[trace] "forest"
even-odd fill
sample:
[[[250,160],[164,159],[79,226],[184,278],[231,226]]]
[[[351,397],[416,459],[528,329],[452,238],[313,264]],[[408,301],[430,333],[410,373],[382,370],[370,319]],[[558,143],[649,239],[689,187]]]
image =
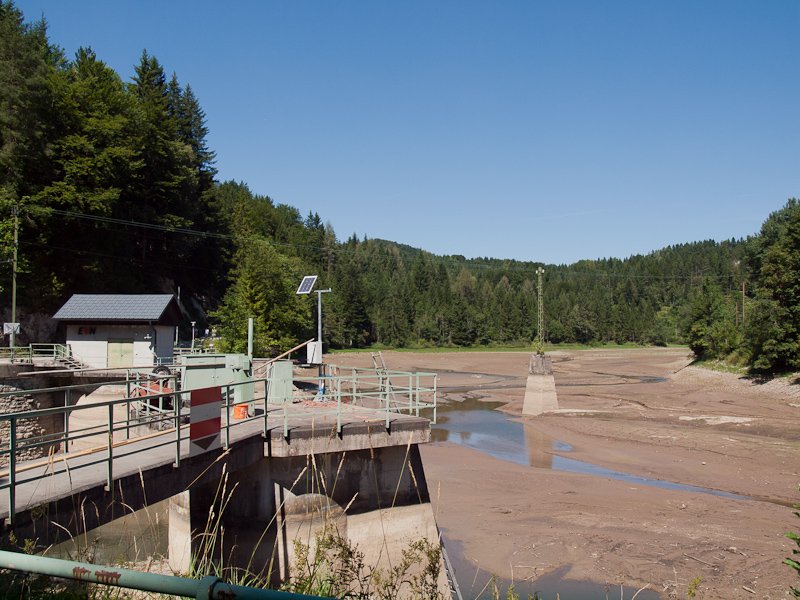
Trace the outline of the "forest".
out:
[[[792,198],[765,220],[760,232],[747,239],[710,240],[667,247],[642,256],[585,260],[569,265],[436,255],[392,241],[353,237],[340,239],[317,211],[303,217],[297,209],[252,192],[244,182],[218,181],[204,112],[193,90],[145,50],[127,82],[87,46],[70,57],[49,40],[45,21],[28,22],[10,0],[0,0],[0,306],[5,321],[10,320],[13,255],[17,248],[17,320],[23,324],[18,343],[52,340],[56,333],[49,316],[74,293],[178,293],[187,318],[214,330],[224,351],[241,351],[245,346],[246,318],[255,317],[257,354],[274,355],[316,335],[314,297],[294,294],[302,275],[318,274],[321,286],[334,290],[325,296],[324,341],[333,348],[427,346],[531,346],[538,336],[539,267],[544,267],[541,294],[545,319],[541,338],[552,343],[688,344],[699,358],[724,359],[760,372],[800,369],[800,203]]]

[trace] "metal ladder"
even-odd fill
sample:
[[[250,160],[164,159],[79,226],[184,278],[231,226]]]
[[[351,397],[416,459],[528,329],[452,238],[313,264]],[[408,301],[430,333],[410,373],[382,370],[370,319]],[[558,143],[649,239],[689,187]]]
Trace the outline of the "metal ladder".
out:
[[[379,377],[379,392],[381,396],[386,398],[387,404],[391,405],[392,402],[395,401],[395,393],[392,387],[388,371],[381,351],[374,353],[370,353],[374,368]]]

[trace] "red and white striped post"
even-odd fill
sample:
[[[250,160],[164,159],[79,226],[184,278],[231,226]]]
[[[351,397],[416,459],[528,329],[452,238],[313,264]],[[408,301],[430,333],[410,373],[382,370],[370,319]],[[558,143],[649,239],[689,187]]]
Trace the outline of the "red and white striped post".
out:
[[[222,401],[221,386],[191,390],[190,395],[190,457],[222,447],[220,434],[221,424],[221,411]]]

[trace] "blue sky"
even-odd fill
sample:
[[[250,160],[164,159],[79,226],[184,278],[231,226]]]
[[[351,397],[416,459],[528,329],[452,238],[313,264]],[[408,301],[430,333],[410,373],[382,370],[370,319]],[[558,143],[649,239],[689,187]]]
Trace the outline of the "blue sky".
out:
[[[298,208],[303,215],[314,210],[331,223],[340,239],[356,235],[394,240],[438,253],[569,263],[585,258],[624,257],[678,243],[756,234],[767,215],[800,194],[800,44],[800,1],[722,1],[382,2],[285,2],[16,0],[28,20],[46,16],[52,41],[72,56],[79,46],[90,46],[127,81],[144,48],[194,90],[207,114],[210,145],[218,154],[219,179],[245,181],[253,191]]]

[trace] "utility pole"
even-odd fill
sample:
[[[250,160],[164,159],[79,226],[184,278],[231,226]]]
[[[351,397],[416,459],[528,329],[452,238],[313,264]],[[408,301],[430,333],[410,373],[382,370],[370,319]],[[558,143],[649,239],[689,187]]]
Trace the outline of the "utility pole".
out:
[[[538,323],[537,340],[538,352],[544,354],[544,337],[543,333],[544,323],[543,296],[543,281],[542,276],[545,271],[541,266],[538,267],[536,272],[538,276]]]
[[[178,348],[177,347],[179,342],[179,329],[180,323],[175,329],[175,334],[174,347]],[[180,309],[180,286],[177,286],[177,302]]]
[[[742,329],[743,336],[745,332],[745,298],[746,284],[744,280],[742,282],[742,313],[741,317]]]
[[[12,267],[12,296],[11,319],[12,324],[16,323],[16,297],[17,279],[18,245],[18,205],[12,206],[12,212],[14,224],[14,241]],[[16,333],[15,332],[16,326],[12,325],[9,341],[10,348],[14,349]]]
[[[322,294],[332,292],[331,288],[323,290],[315,290],[318,297],[317,308],[317,327],[318,325],[317,341],[319,344],[320,355],[319,357],[320,361],[318,373],[320,377],[324,375],[324,365],[322,359]]]

